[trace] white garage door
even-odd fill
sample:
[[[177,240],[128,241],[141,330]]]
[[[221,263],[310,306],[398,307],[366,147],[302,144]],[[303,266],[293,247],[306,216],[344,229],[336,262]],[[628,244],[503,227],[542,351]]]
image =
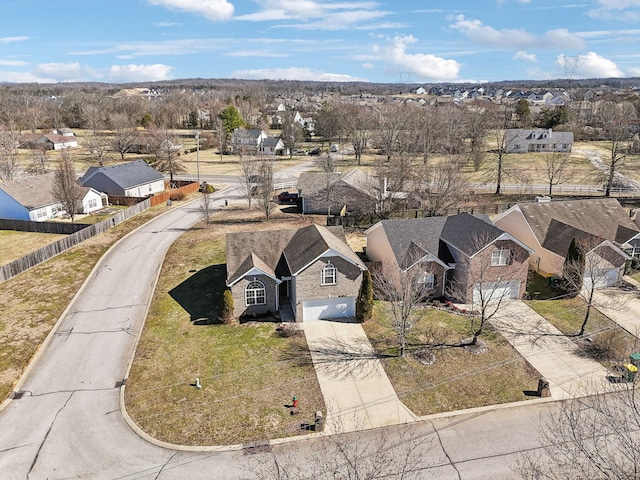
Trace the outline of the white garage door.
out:
[[[514,299],[519,297],[520,282],[516,281],[504,281],[506,282],[483,283],[485,284],[475,286],[473,294],[473,298],[475,305],[480,304],[483,302],[498,301],[505,298],[510,298]],[[481,288],[484,292],[484,294],[481,298]]]
[[[303,321],[310,321],[335,318],[341,318],[355,316],[355,297],[339,297],[335,298],[313,300],[303,301]]]
[[[592,276],[587,273],[584,277],[583,281],[583,285],[587,288],[591,285],[592,277],[595,279],[596,284],[596,288],[602,288],[615,285],[618,282],[620,273],[619,270],[614,268],[615,269],[610,269],[596,272]]]

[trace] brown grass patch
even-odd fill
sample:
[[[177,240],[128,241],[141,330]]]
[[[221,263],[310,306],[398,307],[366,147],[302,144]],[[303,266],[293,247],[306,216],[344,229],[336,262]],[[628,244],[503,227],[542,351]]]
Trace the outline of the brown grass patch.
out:
[[[33,252],[60,239],[65,237],[65,235],[52,234],[33,232],[23,232],[7,230],[0,230],[0,265],[5,265],[25,255]]]
[[[260,212],[230,207],[215,213],[212,217],[213,225],[206,229],[197,227],[181,236],[170,249],[165,259],[150,311],[141,338],[126,389],[127,410],[135,422],[151,436],[172,443],[191,445],[211,445],[243,443],[260,439],[289,436],[306,432],[299,425],[313,420],[315,411],[325,409],[315,372],[311,364],[304,336],[283,337],[277,334],[275,321],[251,322],[236,326],[223,324],[216,318],[221,306],[221,294],[224,290],[225,234],[231,232],[294,228],[322,221],[323,217],[304,217],[276,212],[271,222],[262,222]],[[299,413],[292,416],[288,407],[294,394],[299,398]],[[193,385],[196,377],[201,378],[202,390]]]

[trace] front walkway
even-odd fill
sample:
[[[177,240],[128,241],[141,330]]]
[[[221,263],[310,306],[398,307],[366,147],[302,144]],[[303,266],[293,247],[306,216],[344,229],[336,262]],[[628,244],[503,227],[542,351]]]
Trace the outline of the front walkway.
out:
[[[622,385],[611,383],[607,378],[608,370],[595,360],[579,356],[578,349],[571,339],[557,329],[522,301],[512,300],[505,304],[502,310],[492,319],[492,323],[511,344],[549,383],[552,398],[557,400],[589,395],[595,392],[612,391],[620,389]]]
[[[415,415],[399,400],[361,325],[355,322],[322,320],[302,323],[303,327],[327,410],[325,429],[328,433],[348,432],[410,422],[416,419]]]

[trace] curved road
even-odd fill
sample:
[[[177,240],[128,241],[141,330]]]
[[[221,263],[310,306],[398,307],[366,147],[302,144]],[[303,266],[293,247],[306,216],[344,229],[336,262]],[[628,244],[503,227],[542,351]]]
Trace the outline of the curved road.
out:
[[[247,461],[257,457],[222,448],[198,452],[169,450],[148,443],[131,430],[122,417],[119,400],[120,387],[135,348],[136,338],[143,325],[164,255],[171,244],[198,220],[198,202],[175,209],[157,218],[123,239],[104,256],[53,332],[51,339],[19,387],[20,398],[13,400],[0,414],[0,479],[38,479],[87,478],[91,479],[188,478],[238,479],[246,475]],[[435,419],[415,425],[416,431],[432,441],[423,454],[434,467],[432,472],[437,479],[485,479],[513,478],[509,460],[514,452],[537,447],[536,431],[540,413],[549,408],[549,404],[538,404]],[[314,450],[314,440],[296,442],[301,454]],[[214,205],[221,206],[231,191],[225,190],[214,194]],[[361,440],[375,436],[374,431],[360,433]],[[294,447],[284,445],[281,449],[288,450]]]

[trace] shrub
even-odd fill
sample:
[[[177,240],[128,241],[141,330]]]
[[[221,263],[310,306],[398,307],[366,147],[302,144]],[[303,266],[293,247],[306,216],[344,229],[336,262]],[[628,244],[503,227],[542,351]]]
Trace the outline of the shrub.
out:
[[[372,280],[370,272],[368,270],[363,273],[363,276],[359,294],[356,303],[356,317],[359,322],[363,322],[371,318],[374,298]]]
[[[182,192],[171,192],[170,197],[171,200],[174,201],[180,201],[184,199],[186,195]]]
[[[225,290],[223,295],[223,299],[222,320],[225,324],[235,324],[234,309],[234,303],[232,294],[230,290]]]
[[[215,191],[213,185],[206,183],[205,182],[202,189],[203,193],[214,193]]]

